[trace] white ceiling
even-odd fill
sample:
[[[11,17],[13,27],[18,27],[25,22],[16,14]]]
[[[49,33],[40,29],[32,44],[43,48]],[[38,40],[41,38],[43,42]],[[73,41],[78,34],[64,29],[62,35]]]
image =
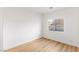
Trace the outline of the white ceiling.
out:
[[[53,7],[51,10],[50,7],[30,7],[27,9],[29,9],[36,12],[41,13],[45,13],[52,12],[58,10],[65,8],[63,7]]]
[[[15,7],[6,7],[9,9],[9,8],[12,9],[16,8],[15,9],[17,8],[18,9],[23,9],[21,8],[28,10],[39,13],[48,13],[56,11],[62,9],[66,8],[64,7],[54,7],[50,9],[50,7],[17,7],[19,8]]]

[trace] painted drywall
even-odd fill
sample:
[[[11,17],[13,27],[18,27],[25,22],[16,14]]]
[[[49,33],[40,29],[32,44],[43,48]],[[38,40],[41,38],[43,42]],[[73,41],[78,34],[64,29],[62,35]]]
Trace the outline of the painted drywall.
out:
[[[0,51],[2,51],[3,47],[3,8],[0,8]]]
[[[60,42],[64,42],[64,43],[72,45],[77,46],[79,47],[79,8],[64,8],[66,9],[59,10],[49,13],[44,14],[43,17],[43,36],[47,38],[49,38]],[[55,19],[57,17],[65,19],[64,20],[64,32],[53,31],[49,31],[48,28],[48,23],[47,22],[49,17],[52,17],[50,18]],[[54,38],[55,38],[56,39],[54,39]]]
[[[28,10],[25,8],[4,8],[4,34],[3,32],[4,36],[4,47],[3,45],[4,49],[5,50],[6,50],[10,48],[12,48],[19,45],[33,40],[33,39],[37,39],[37,38],[41,37],[41,15],[30,10]]]

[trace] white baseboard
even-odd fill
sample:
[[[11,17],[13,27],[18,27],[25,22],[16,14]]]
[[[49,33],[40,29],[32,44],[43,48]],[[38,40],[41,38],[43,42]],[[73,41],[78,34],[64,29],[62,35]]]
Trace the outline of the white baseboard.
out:
[[[60,39],[47,37],[48,36],[42,36],[45,38],[56,41],[69,45],[77,47],[79,47],[79,45],[78,44],[74,42],[70,43],[71,42],[61,41]]]
[[[27,41],[23,42],[19,43],[20,44],[16,43],[18,44],[11,47],[6,48],[2,51],[5,51],[9,49],[14,48],[20,45],[30,42],[37,39],[41,38],[43,36],[39,36],[32,38],[30,41],[26,42]]]

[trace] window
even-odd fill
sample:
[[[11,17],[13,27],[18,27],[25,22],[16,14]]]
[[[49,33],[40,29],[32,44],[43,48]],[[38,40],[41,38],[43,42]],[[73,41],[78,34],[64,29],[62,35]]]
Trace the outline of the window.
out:
[[[56,18],[58,19],[48,19],[48,23],[49,31],[64,31],[64,19],[60,18]]]

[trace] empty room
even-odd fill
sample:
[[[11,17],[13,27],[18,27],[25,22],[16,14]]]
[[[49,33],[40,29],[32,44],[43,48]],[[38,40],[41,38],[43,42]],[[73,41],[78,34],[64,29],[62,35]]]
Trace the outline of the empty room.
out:
[[[79,8],[77,7],[0,7],[0,51],[3,52],[79,52]]]

